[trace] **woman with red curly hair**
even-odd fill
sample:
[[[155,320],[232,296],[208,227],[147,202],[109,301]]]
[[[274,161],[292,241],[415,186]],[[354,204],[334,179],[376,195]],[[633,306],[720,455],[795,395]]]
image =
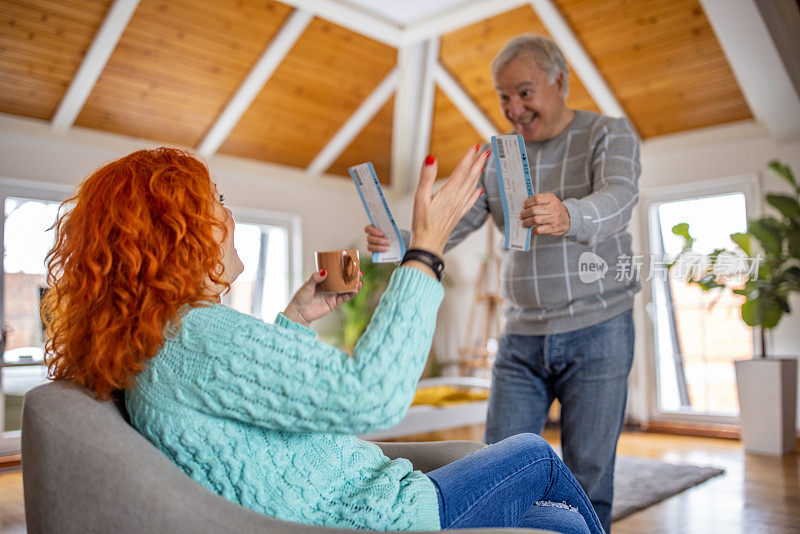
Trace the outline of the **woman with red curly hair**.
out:
[[[313,273],[271,325],[220,304],[221,296],[244,268],[233,245],[234,223],[203,162],[177,149],[140,150],[107,165],[85,179],[59,219],[55,246],[48,256],[48,291],[41,311],[48,327],[47,360],[53,379],[77,382],[103,400],[122,388],[133,426],[190,476],[210,490],[238,504],[281,519],[320,526],[388,530],[431,530],[475,526],[537,526],[569,532],[603,532],[584,492],[543,439],[533,435],[515,436],[427,474],[415,471],[406,459],[388,460],[377,447],[354,436],[394,425],[401,420],[410,404],[429,351],[443,289],[439,281],[442,249],[454,225],[482,194],[474,188],[487,155],[471,149],[436,195],[432,190],[437,168],[433,157],[426,158],[414,203],[412,251],[397,269],[352,357],[318,340],[309,325],[355,294],[324,294],[319,287],[327,273]]]

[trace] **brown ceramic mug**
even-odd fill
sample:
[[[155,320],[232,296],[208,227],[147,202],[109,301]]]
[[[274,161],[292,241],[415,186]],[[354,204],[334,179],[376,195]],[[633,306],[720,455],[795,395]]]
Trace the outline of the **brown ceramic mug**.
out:
[[[327,271],[327,277],[322,283],[322,289],[327,292],[342,293],[356,291],[358,287],[360,262],[358,250],[350,249],[343,250],[315,252],[316,267],[318,272],[324,269]]]

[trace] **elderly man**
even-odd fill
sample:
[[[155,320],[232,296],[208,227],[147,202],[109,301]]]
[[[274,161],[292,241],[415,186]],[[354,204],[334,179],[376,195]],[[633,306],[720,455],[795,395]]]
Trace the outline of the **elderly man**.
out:
[[[615,452],[624,417],[627,394],[627,379],[632,364],[634,335],[631,310],[639,282],[631,277],[618,277],[616,266],[631,259],[631,238],[626,228],[638,198],[637,182],[640,173],[638,140],[627,120],[567,108],[565,101],[568,91],[568,70],[562,53],[550,39],[534,35],[523,35],[509,41],[491,63],[492,73],[503,113],[525,141],[535,194],[526,200],[521,215],[522,226],[532,228],[531,251],[506,250],[503,257],[502,290],[507,302],[505,327],[494,366],[485,439],[489,444],[521,432],[541,432],[554,397],[560,401],[563,456],[566,463],[587,492],[606,531],[610,530]],[[499,229],[505,229],[495,164],[489,161],[478,185],[486,192],[456,226],[448,242],[448,248],[456,245],[491,216]],[[377,228],[367,226],[368,249],[374,251],[386,250],[388,242]]]

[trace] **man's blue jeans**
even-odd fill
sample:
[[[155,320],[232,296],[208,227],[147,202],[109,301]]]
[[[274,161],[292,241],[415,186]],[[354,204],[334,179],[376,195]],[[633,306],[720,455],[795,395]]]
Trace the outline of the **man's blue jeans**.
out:
[[[487,416],[486,443],[494,443],[519,433],[541,433],[550,407],[555,397],[561,402],[561,434],[563,459],[588,495],[605,530],[610,532],[613,491],[613,475],[617,443],[623,423],[627,394],[627,379],[632,365],[634,336],[632,312],[628,311],[601,323],[567,333],[542,336],[502,335],[494,367]]]
[[[577,481],[545,440],[534,434],[519,434],[477,451],[427,474],[437,489],[442,529],[485,527],[514,527],[546,529],[569,534],[602,534],[602,528],[589,500]]]

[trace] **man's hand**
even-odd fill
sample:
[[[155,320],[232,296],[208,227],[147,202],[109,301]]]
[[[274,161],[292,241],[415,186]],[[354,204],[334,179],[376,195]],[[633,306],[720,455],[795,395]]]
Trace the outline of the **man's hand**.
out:
[[[562,236],[570,229],[570,218],[566,206],[552,193],[534,194],[523,202],[523,209],[520,213],[520,217],[523,227],[533,227],[532,231],[537,234],[544,234],[556,236]]]
[[[390,241],[385,236],[383,232],[375,226],[368,225],[363,229],[367,235],[367,249],[371,252],[385,252],[389,250]]]

